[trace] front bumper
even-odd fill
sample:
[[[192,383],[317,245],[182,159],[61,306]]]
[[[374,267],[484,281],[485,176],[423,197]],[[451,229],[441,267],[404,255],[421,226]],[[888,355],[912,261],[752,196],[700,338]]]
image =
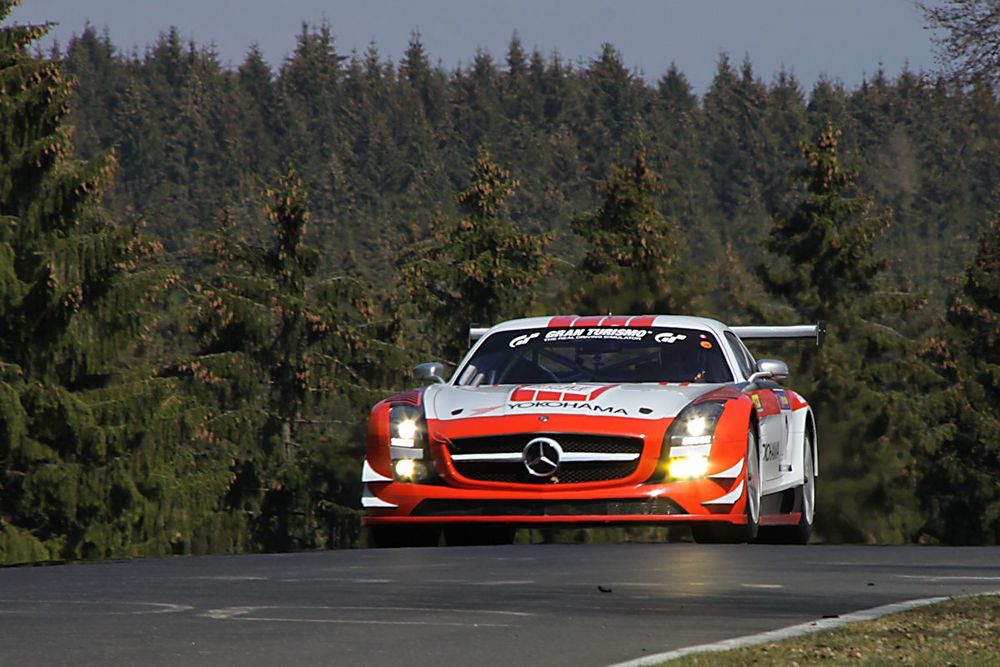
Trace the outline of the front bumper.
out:
[[[706,522],[741,524],[746,522],[743,494],[732,494],[733,480],[700,479],[659,485],[637,485],[584,491],[508,492],[478,490],[397,482],[368,484],[365,525],[448,523],[496,523],[530,525],[549,524],[597,525],[620,524],[688,524]],[[734,502],[712,503],[728,495],[734,496]],[[736,482],[737,489],[742,491],[742,482]]]

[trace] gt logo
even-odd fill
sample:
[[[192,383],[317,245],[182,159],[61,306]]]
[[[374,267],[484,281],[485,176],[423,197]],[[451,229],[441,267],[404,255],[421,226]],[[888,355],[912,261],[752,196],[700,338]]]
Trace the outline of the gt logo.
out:
[[[521,335],[514,338],[510,341],[509,346],[511,348],[515,348],[524,345],[528,343],[535,338],[539,336],[538,332],[529,334]]]
[[[671,344],[677,341],[681,341],[686,339],[686,335],[680,334],[680,335],[669,332],[658,333],[654,338],[655,341],[661,343],[667,343]]]

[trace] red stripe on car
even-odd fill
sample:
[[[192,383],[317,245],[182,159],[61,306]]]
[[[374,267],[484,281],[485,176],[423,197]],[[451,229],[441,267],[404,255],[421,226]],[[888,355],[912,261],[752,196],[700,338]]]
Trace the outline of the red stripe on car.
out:
[[[600,326],[601,322],[608,316],[588,316],[584,317],[576,318],[569,326],[576,328],[581,327],[595,327]]]

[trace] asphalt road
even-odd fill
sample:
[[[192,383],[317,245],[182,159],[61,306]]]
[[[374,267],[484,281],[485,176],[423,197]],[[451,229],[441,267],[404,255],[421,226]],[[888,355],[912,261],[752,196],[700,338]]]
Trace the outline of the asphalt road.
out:
[[[1000,590],[1000,548],[809,546],[805,547],[624,544],[620,545],[521,545],[498,547],[334,551],[297,554],[162,559],[60,566],[0,569],[0,665],[357,665],[362,666],[526,665],[598,666],[676,648],[759,632],[908,599]]]

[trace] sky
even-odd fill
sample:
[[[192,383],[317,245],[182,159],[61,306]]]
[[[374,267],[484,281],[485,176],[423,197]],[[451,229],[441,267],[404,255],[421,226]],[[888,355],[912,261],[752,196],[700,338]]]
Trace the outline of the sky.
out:
[[[316,26],[325,20],[331,27],[338,52],[364,51],[373,41],[385,58],[400,59],[413,32],[418,30],[429,56],[448,70],[472,60],[478,48],[489,52],[501,63],[515,30],[526,48],[536,48],[547,55],[557,51],[566,62],[586,62],[597,56],[603,43],[616,45],[627,65],[640,71],[648,82],[654,82],[675,62],[699,93],[711,82],[721,52],[738,62],[748,55],[757,74],[767,82],[782,68],[793,72],[807,89],[822,75],[853,88],[882,67],[893,76],[906,66],[915,71],[935,69],[933,45],[921,15],[910,0],[357,0],[350,2],[339,0],[24,0],[10,18],[19,23],[59,22],[45,46],[56,38],[63,46],[89,22],[100,31],[107,30],[113,43],[122,51],[143,50],[168,28],[175,25],[183,38],[215,47],[223,64],[238,66],[252,43],[258,44],[267,60],[276,67],[292,52],[303,22]]]

